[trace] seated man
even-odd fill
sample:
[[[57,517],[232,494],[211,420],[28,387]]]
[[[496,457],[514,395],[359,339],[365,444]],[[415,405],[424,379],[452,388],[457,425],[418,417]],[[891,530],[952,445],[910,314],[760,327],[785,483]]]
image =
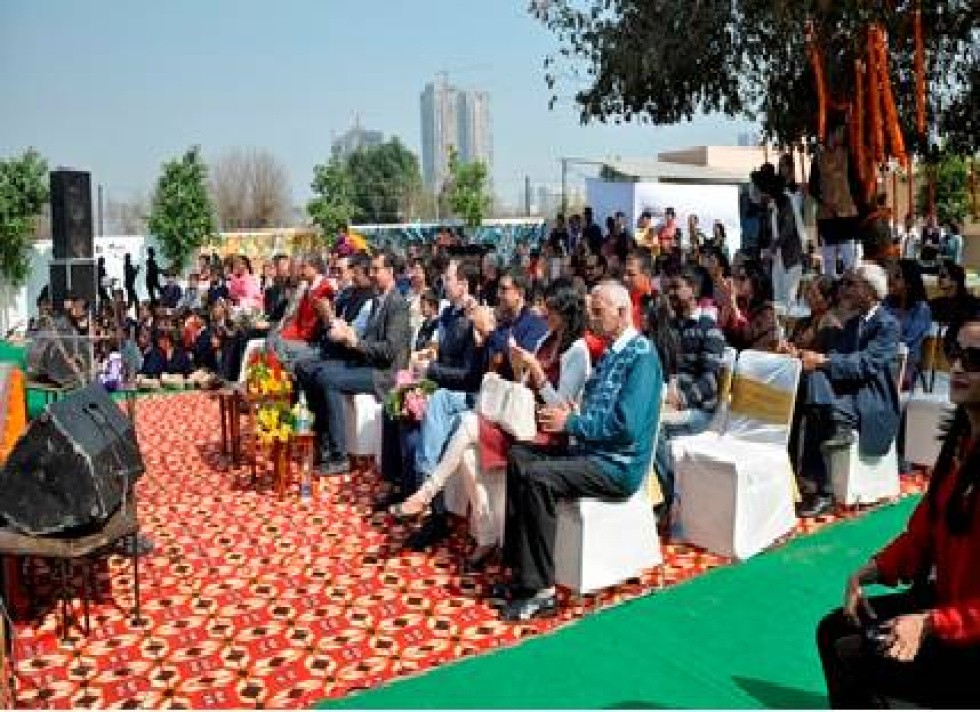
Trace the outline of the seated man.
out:
[[[851,446],[856,429],[860,434],[859,446],[862,454],[876,457],[886,454],[895,439],[899,424],[899,395],[893,365],[898,349],[901,328],[897,320],[880,305],[888,292],[888,280],[885,271],[878,264],[863,262],[842,280],[842,299],[855,314],[845,324],[838,345],[826,354],[805,350],[790,350],[802,360],[806,381],[807,430],[804,445],[804,468],[818,487],[815,496],[801,508],[801,516],[817,516],[830,509],[831,499],[827,466],[819,451]]]
[[[659,416],[663,380],[656,348],[632,327],[632,305],[628,291],[616,282],[603,282],[593,290],[589,307],[592,331],[611,345],[587,381],[579,413],[567,404],[542,408],[538,417],[542,431],[568,434],[575,443],[563,449],[549,449],[523,443],[513,446],[508,457],[504,556],[514,575],[510,586],[496,586],[494,593],[513,599],[502,610],[504,620],[524,620],[554,613],[557,605],[554,587],[554,549],[557,523],[556,508],[559,499],[589,496],[618,499],[629,498],[641,485],[654,451],[653,435]]]
[[[334,344],[344,347],[345,359],[319,362],[310,370],[299,369],[298,373],[306,373],[300,378],[316,417],[316,429],[323,441],[322,448],[328,455],[322,471],[326,474],[339,474],[348,471],[345,412],[343,398],[352,394],[373,394],[382,401],[394,385],[396,372],[408,364],[410,329],[407,303],[396,287],[395,278],[401,270],[400,258],[384,251],[373,258],[371,265],[371,277],[377,292],[363,335],[359,335],[354,326],[340,319],[333,319],[327,331],[327,338]]]
[[[317,336],[319,323],[318,304],[333,297],[333,290],[325,276],[325,263],[320,255],[311,255],[303,259],[300,267],[301,281],[298,289],[299,293],[284,313],[281,324],[270,333],[267,344],[286,368],[292,370],[300,361],[318,358],[319,349],[313,342]]]
[[[534,353],[547,331],[547,322],[534,312],[525,301],[529,284],[525,274],[512,270],[501,275],[498,285],[500,323],[478,350],[473,343],[472,326],[469,330],[470,358],[454,383],[448,382],[437,373],[428,375],[443,387],[430,398],[420,430],[418,446],[412,454],[413,476],[410,481],[403,476],[402,498],[413,494],[417,488],[435,469],[449,440],[458,424],[460,414],[474,407],[482,378],[488,367],[511,381],[514,376],[509,353],[511,340],[525,350]],[[433,504],[433,514],[406,544],[414,550],[422,550],[448,536],[449,530],[443,501],[440,496]]]
[[[667,281],[668,299],[675,319],[672,327],[678,348],[676,386],[665,395],[665,406],[670,412],[670,418],[665,414],[656,448],[657,471],[667,512],[673,497],[674,481],[674,463],[670,450],[672,438],[682,435],[694,435],[706,430],[718,405],[718,381],[726,345],[724,336],[714,319],[706,315],[696,316],[703,283],[701,276],[692,266]]]

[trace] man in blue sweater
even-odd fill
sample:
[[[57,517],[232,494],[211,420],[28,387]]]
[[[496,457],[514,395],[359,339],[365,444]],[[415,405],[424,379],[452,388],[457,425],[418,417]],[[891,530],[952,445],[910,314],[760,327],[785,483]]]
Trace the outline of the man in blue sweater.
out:
[[[648,471],[655,448],[654,433],[658,421],[663,380],[656,348],[632,326],[632,304],[627,289],[615,282],[601,282],[592,292],[589,306],[592,331],[609,345],[586,383],[580,410],[576,411],[571,404],[539,409],[538,419],[541,431],[570,435],[573,445],[563,449],[549,449],[522,443],[511,448],[507,472],[507,504],[504,556],[514,575],[511,585],[495,586],[490,596],[510,599],[501,612],[504,619],[518,621],[552,614],[558,609],[554,586],[554,548],[557,524],[556,506],[559,499],[585,497],[625,499],[637,491]]]

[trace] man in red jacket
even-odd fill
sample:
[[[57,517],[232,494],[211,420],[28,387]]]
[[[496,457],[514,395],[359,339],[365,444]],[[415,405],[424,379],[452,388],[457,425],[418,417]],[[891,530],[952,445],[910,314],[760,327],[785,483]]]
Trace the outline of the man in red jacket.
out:
[[[334,290],[325,275],[326,266],[323,258],[318,255],[305,257],[301,266],[301,282],[298,288],[298,293],[294,295],[279,326],[270,333],[267,344],[287,369],[292,370],[296,363],[309,358],[319,358],[319,348],[315,341],[319,331],[321,313],[329,307],[325,303],[333,298]]]

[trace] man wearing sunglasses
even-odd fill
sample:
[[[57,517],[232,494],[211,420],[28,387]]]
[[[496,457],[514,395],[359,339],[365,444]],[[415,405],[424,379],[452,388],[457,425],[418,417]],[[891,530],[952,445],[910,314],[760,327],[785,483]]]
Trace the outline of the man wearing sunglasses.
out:
[[[886,272],[876,263],[862,262],[842,280],[842,299],[856,315],[845,323],[839,343],[826,354],[805,350],[793,351],[803,364],[808,422],[803,466],[817,485],[816,495],[801,508],[801,516],[817,516],[826,512],[831,506],[830,485],[826,462],[819,452],[849,447],[853,443],[855,430],[859,433],[859,451],[867,456],[881,456],[887,453],[897,433],[899,424],[899,394],[893,367],[900,339],[900,324],[880,305],[889,291]]]

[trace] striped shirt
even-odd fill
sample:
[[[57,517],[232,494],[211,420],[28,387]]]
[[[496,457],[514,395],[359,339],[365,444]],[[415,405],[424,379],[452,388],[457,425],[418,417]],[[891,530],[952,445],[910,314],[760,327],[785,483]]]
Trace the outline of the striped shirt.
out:
[[[724,350],[727,344],[723,333],[714,320],[707,316],[696,318],[681,318],[674,323],[680,337],[680,352],[678,362],[677,385],[684,409],[697,409],[707,411],[714,411],[718,404],[718,376],[723,362]]]

